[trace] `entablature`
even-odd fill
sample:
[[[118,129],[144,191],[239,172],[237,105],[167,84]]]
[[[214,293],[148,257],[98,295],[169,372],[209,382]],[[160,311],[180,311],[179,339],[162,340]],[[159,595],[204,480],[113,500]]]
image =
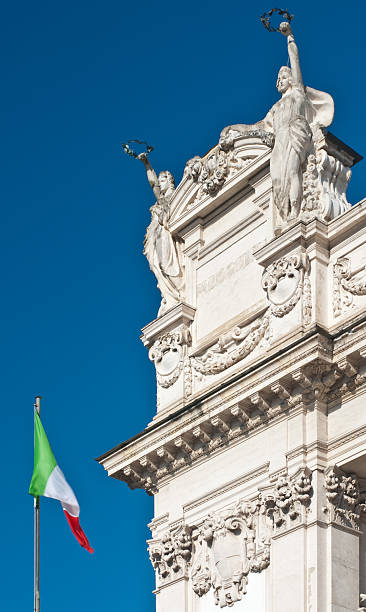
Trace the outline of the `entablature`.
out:
[[[111,477],[124,481],[132,488],[142,488],[153,495],[180,471],[190,469],[196,463],[208,460],[213,454],[240,442],[246,437],[254,435],[280,419],[286,419],[298,410],[305,411],[312,409],[314,402],[321,402],[325,405],[350,399],[366,382],[366,343],[356,349],[351,346],[348,354],[344,348],[338,362],[334,360],[332,340],[325,334],[318,331],[296,342],[294,346],[259,364],[251,371],[232,376],[219,387],[188,403],[181,409],[147,428],[138,438],[120,448],[113,449],[97,459]],[[366,326],[364,321],[363,332]]]

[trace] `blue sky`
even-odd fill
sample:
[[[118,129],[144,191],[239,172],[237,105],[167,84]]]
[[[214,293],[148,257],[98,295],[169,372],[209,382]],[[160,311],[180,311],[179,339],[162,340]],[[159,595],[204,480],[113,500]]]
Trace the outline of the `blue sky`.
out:
[[[81,522],[96,552],[91,557],[72,538],[58,502],[42,499],[41,538],[41,597],[44,610],[154,610],[153,573],[146,552],[147,524],[153,516],[153,501],[142,491],[130,491],[126,485],[108,478],[94,458],[144,428],[154,415],[155,389],[154,370],[139,339],[140,328],[155,318],[159,303],[156,283],[142,254],[142,242],[153,198],[141,164],[121,154],[121,140],[141,137],[156,147],[150,159],[156,170],[170,169],[179,181],[186,161],[196,154],[203,154],[216,143],[221,129],[230,123],[252,123],[262,118],[278,96],[275,88],[277,69],[287,61],[285,38],[264,31],[258,16],[271,6],[240,1],[187,3],[66,0],[61,3],[39,1],[3,3],[0,42],[2,59],[2,237],[1,356],[3,421],[2,434],[4,486],[1,573],[3,579],[2,608],[18,612],[33,608],[33,502],[27,493],[33,465],[33,397],[42,394],[42,419],[57,460],[75,490],[81,506]],[[308,2],[290,1],[305,83],[334,95],[336,112],[331,131],[361,154],[366,154],[366,129],[364,119],[366,41],[362,2],[352,2],[349,9],[336,1]],[[365,161],[356,166],[348,197],[354,204],[366,195]]]

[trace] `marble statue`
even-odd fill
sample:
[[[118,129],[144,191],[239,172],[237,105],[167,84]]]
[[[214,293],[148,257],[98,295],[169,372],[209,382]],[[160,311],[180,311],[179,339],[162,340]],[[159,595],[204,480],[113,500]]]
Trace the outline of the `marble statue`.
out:
[[[334,110],[333,99],[329,94],[304,86],[300,66],[298,49],[289,22],[280,23],[279,31],[287,38],[288,53],[291,67],[283,66],[279,70],[277,82],[277,88],[282,97],[270,110],[264,119],[253,125],[238,124],[226,127],[222,132],[220,142],[224,143],[233,131],[243,135],[252,136],[254,130],[272,133],[275,139],[270,164],[270,171],[272,182],[275,229],[285,225],[299,217],[301,207],[303,191],[303,176],[308,155],[314,151],[314,143],[321,128],[329,126],[333,120]]]
[[[144,241],[144,253],[148,260],[150,268],[157,278],[159,289],[162,295],[162,302],[157,316],[159,316],[183,300],[182,296],[184,284],[182,258],[178,243],[173,237],[169,229],[170,211],[170,201],[175,189],[174,176],[168,171],[159,172],[159,178],[151,165],[146,153],[140,153],[137,158],[144,164],[149,182],[157,201],[150,209],[151,213],[151,222],[147,229]]]

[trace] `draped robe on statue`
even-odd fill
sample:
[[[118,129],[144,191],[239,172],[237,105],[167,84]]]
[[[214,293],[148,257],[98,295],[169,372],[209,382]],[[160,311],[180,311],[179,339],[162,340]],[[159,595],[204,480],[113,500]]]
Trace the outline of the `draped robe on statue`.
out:
[[[277,102],[270,110],[264,120],[257,124],[265,130],[274,134],[275,142],[271,157],[270,167],[273,189],[273,198],[275,206],[282,221],[286,220],[289,216],[292,205],[297,204],[300,208],[302,195],[302,181],[303,167],[312,146],[313,134],[312,130],[316,127],[326,127],[330,125],[333,119],[334,111],[334,103],[332,97],[328,94],[309,87],[295,86]]]
[[[182,285],[182,275],[176,245],[168,228],[168,223],[170,215],[170,197],[162,195],[159,200],[151,209],[152,219],[150,224],[147,229],[144,244],[144,253],[149,261],[150,268],[157,278],[158,286],[162,295],[162,303],[158,315],[160,315],[180,301],[180,292]]]

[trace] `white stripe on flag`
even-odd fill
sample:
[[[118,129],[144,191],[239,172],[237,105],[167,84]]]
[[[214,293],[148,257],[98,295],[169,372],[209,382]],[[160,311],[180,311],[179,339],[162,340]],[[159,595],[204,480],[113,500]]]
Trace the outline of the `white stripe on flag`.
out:
[[[51,473],[47,482],[43,495],[47,497],[59,500],[61,502],[63,510],[67,511],[71,515],[78,518],[80,510],[78,502],[72,489],[66,480],[58,464]]]

